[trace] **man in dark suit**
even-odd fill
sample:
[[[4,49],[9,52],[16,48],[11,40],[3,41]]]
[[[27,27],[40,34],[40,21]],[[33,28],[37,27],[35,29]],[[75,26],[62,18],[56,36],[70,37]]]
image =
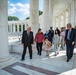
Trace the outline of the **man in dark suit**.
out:
[[[52,43],[50,44],[52,44],[54,33],[54,31],[51,26],[48,34],[49,41]]]
[[[65,38],[66,48],[67,62],[70,62],[68,61],[72,58],[73,54],[74,47],[75,41],[74,43],[75,39],[75,29],[73,28],[72,27],[70,23],[67,24],[67,29],[65,34]]]
[[[31,27],[28,27],[27,30],[23,31],[22,38],[22,44],[24,48],[22,56],[22,59],[20,60],[24,60],[25,58],[26,50],[28,46],[30,59],[32,59],[32,50],[33,38],[33,32],[31,31]]]

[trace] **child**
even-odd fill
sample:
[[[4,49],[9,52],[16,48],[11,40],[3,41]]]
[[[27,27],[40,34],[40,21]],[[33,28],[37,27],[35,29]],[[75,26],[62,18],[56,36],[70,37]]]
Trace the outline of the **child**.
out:
[[[48,37],[45,37],[44,42],[44,49],[46,52],[46,56],[49,56],[49,52],[51,45],[51,43],[48,39]]]
[[[57,30],[55,30],[55,33],[53,39],[54,48],[55,52],[55,56],[58,56],[56,55],[60,53],[59,52],[58,48],[60,44],[60,37]]]

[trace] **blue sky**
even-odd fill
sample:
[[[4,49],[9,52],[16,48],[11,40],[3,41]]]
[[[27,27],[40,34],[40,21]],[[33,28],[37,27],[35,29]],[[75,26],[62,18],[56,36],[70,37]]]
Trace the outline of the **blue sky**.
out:
[[[8,0],[8,15],[11,16],[17,16],[20,20],[24,20],[25,18],[29,16],[29,4],[30,0]],[[43,10],[43,0],[39,0],[39,10]]]

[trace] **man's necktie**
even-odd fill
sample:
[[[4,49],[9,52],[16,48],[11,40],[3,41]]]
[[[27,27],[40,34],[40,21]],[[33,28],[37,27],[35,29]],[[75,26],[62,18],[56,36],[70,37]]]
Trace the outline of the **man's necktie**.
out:
[[[27,32],[28,37],[30,34],[30,32]]]

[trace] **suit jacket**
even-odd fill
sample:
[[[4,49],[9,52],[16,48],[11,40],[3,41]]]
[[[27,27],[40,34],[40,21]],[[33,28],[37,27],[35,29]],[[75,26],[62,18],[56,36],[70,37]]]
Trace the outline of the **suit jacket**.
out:
[[[22,39],[22,43],[25,45],[29,45],[33,44],[34,39],[33,38],[33,32],[31,31],[29,36],[28,37],[27,31],[28,30],[24,31],[23,30]]]
[[[75,30],[75,44],[76,42],[76,28]]]
[[[71,29],[70,38],[70,42],[71,44],[74,40],[75,43],[75,29],[73,28]],[[65,35],[65,42],[67,39],[68,34],[68,30],[67,28]]]

